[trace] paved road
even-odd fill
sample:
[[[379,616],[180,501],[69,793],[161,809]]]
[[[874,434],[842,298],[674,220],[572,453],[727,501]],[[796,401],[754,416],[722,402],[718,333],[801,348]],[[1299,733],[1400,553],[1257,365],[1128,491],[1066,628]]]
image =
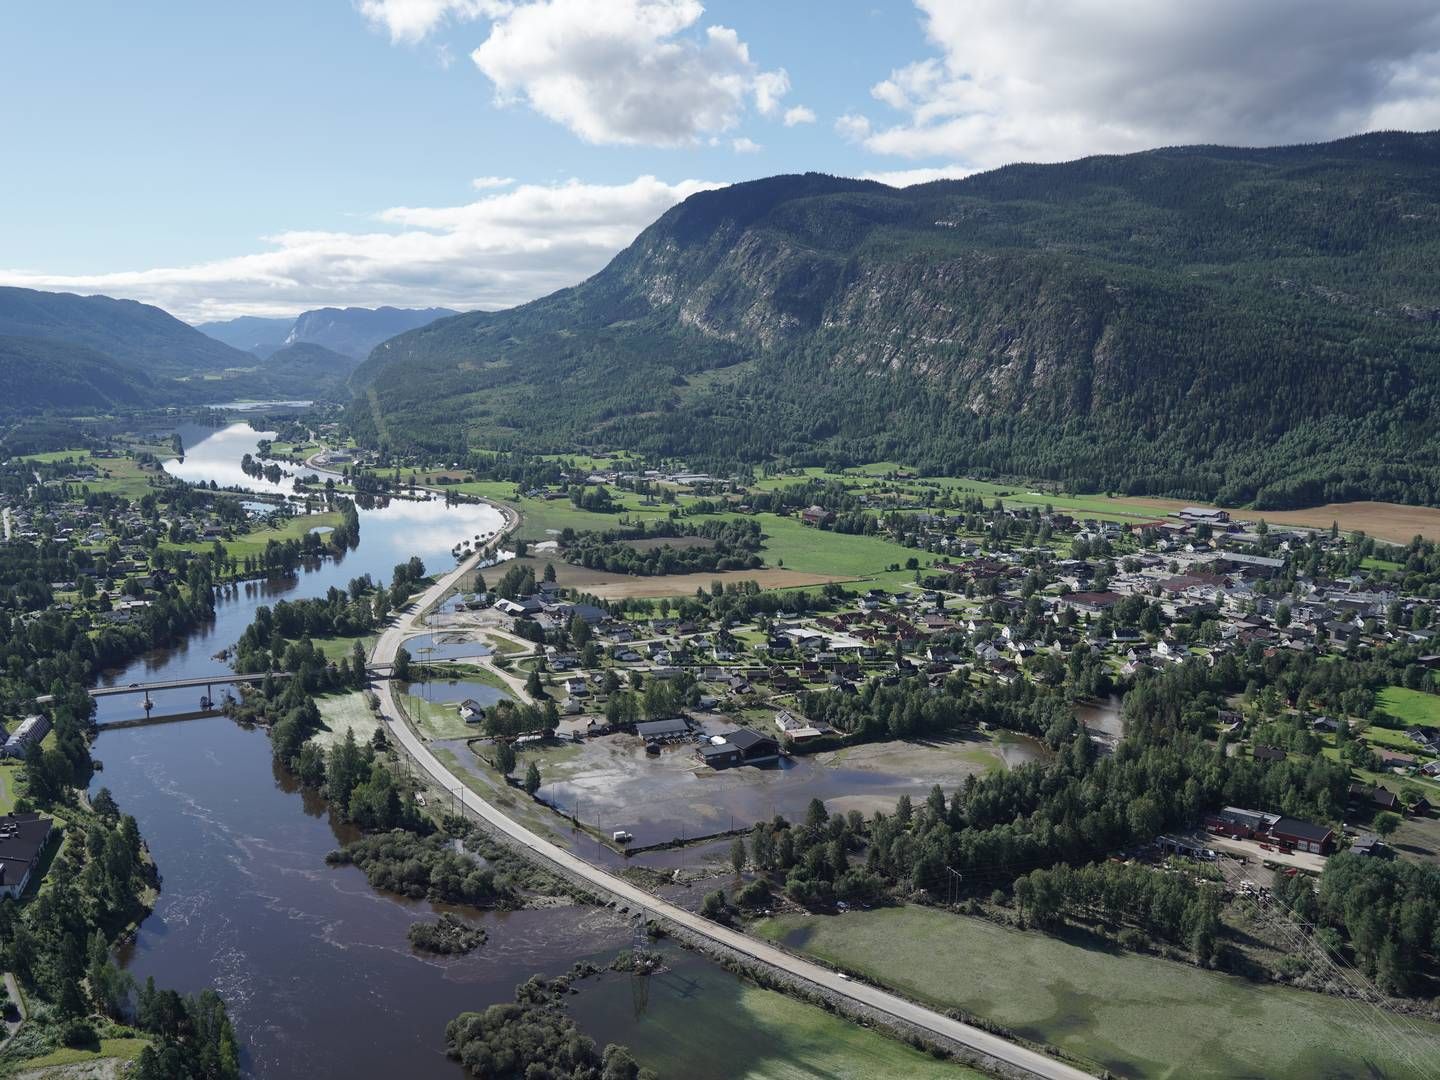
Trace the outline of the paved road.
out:
[[[634,906],[646,910],[707,939],[817,985],[834,994],[901,1019],[920,1028],[972,1048],[1046,1080],[1086,1080],[1090,1074],[875,987],[845,979],[833,971],[701,917],[638,888],[528,830],[492,806],[450,773],[406,723],[393,696],[393,683],[386,680],[379,695],[383,714],[390,723],[390,732],[442,789],[455,793],[467,809],[536,854]],[[377,666],[392,664],[397,650],[407,635],[426,631],[415,615],[440,601],[470,567],[473,557],[440,579],[408,608],[378,639],[371,661]]]
[[[262,682],[268,676],[277,679],[290,678],[290,672],[277,671],[267,673],[218,675],[140,683],[89,688],[88,694],[93,698],[146,693],[154,691],[255,683]],[[53,701],[53,695],[41,695],[34,700],[38,703],[43,704]]]

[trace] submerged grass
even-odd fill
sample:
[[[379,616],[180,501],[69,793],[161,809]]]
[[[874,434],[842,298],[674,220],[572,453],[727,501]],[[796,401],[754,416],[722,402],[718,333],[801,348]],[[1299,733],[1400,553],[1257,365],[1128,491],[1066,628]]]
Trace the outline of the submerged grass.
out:
[[[937,1007],[962,1009],[1037,1041],[1049,1043],[1129,1077],[1264,1078],[1268,1080],[1326,1080],[1362,1076],[1392,1080],[1418,1080],[1422,1075],[1355,1006],[1338,998],[1244,980],[1175,963],[1032,932],[1014,931],[983,920],[906,906],[830,917],[781,916],[756,925],[758,932]],[[1410,1051],[1418,1060],[1434,1061],[1440,1042],[1440,1025],[1412,1022],[1429,1036],[1428,1047]]]

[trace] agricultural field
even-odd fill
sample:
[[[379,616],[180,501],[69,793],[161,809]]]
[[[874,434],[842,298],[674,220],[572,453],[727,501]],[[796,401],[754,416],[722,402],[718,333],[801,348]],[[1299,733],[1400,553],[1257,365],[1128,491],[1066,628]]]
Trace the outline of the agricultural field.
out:
[[[1242,979],[1090,943],[1004,928],[984,920],[907,906],[828,917],[782,916],[756,924],[761,934],[938,1007],[962,1009],[1128,1077],[1234,1078],[1263,1076],[1272,1080],[1340,1080],[1358,1076],[1404,1080],[1422,1078],[1372,1020],[1346,1000]],[[1412,1022],[1432,1040],[1440,1039],[1440,1025]]]

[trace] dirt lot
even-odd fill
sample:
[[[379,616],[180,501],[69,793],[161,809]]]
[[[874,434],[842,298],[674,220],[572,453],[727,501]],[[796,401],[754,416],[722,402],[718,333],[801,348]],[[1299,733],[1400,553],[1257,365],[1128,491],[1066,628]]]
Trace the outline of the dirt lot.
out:
[[[1233,515],[1252,520],[1263,518],[1270,523],[1327,528],[1335,521],[1343,531],[1363,531],[1368,535],[1398,544],[1406,544],[1417,534],[1432,540],[1440,539],[1440,509],[1379,502],[1359,501],[1329,504],[1300,510],[1275,511],[1231,510]],[[1151,507],[1160,512],[1169,513],[1193,504],[1171,499],[1126,497],[1125,503]]]

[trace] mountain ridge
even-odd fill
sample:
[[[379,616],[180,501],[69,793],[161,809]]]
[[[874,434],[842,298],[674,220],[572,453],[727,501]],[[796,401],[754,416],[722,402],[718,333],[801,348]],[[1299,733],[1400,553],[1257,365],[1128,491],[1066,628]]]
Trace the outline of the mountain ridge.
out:
[[[253,361],[249,355],[215,340],[153,305],[100,295],[48,292],[0,285],[0,335],[71,344],[99,352],[120,364],[151,377],[174,378],[245,365]]]
[[[286,345],[315,344],[342,355],[362,359],[382,341],[438,319],[459,314],[451,309],[440,307],[418,309],[384,306],[377,308],[348,307],[344,308],[329,307],[308,310],[292,318],[244,316],[229,320],[196,324],[196,329],[222,342],[265,358]]]
[[[458,315],[382,343],[351,380],[367,399],[351,413],[358,435],[402,452],[457,454],[470,447],[624,446],[724,468],[738,462],[903,460],[933,472],[1027,475],[1075,486],[1277,505],[1347,496],[1439,501],[1440,284],[1428,270],[1440,250],[1440,135],[1381,132],[1325,144],[1269,149],[1183,147],[1003,169],[904,189],[817,174],[775,177],[696,194],[665,213],[595,277],[510,311]]]

